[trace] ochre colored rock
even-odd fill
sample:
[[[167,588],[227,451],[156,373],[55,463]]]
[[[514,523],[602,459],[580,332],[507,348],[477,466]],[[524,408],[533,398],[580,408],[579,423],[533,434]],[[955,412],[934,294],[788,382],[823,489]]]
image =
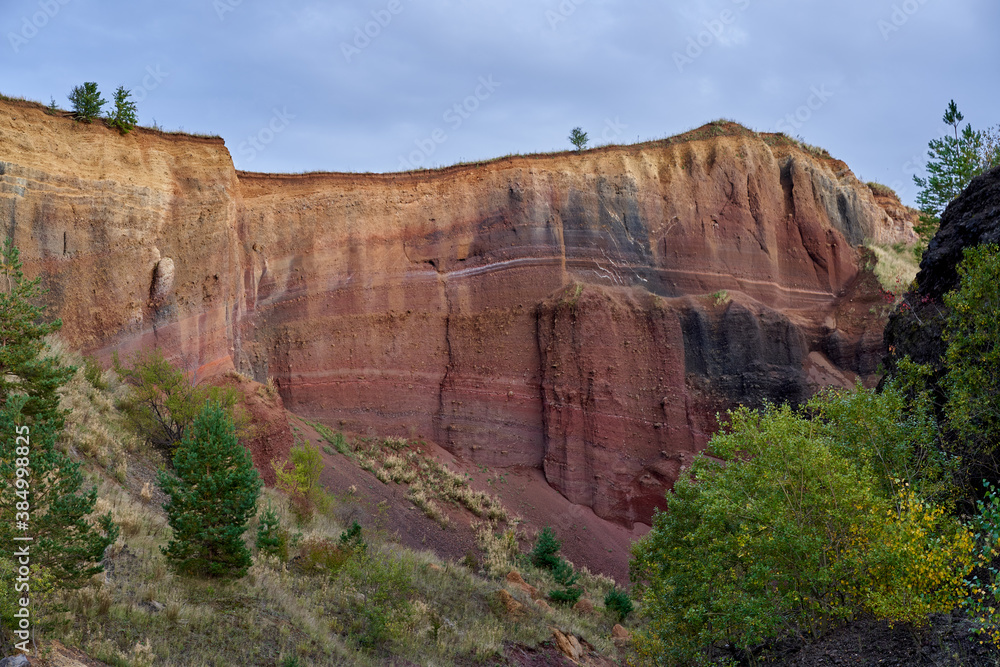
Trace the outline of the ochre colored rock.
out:
[[[553,611],[552,607],[543,599],[539,598],[534,600],[534,602],[542,611],[549,612]]]
[[[552,629],[557,648],[565,655],[574,661],[579,661],[583,655],[583,648],[578,638],[571,634],[565,634],[556,628]]]
[[[573,609],[576,612],[580,614],[590,614],[594,613],[595,609],[593,602],[586,598],[581,598],[574,604]]]
[[[524,611],[524,607],[521,603],[514,599],[508,591],[501,589],[496,593],[497,599],[508,614],[514,616],[521,615]]]
[[[612,629],[611,635],[614,640],[630,640],[632,634],[625,628],[619,624],[615,624]]]
[[[513,570],[506,575],[507,582],[520,589],[532,599],[534,600],[539,598],[539,590],[527,583],[516,570]]]
[[[378,175],[340,174],[271,175],[236,172],[223,141],[137,129],[124,137],[102,126],[48,115],[40,105],[0,100],[0,214],[22,252],[27,274],[43,278],[51,317],[61,317],[69,344],[100,358],[154,344],[200,380],[235,368],[260,382],[273,377],[289,410],[352,431],[424,436],[477,465],[541,467],[551,485],[571,500],[619,523],[647,522],[678,474],[716,429],[714,414],[740,402],[800,400],[814,390],[815,379],[846,384],[875,372],[883,323],[858,291],[859,245],[867,236],[886,242],[910,239],[913,231],[889,216],[843,163],[807,152],[787,138],[754,133],[731,124],[714,124],[677,139],[579,153],[517,157],[426,172]]]

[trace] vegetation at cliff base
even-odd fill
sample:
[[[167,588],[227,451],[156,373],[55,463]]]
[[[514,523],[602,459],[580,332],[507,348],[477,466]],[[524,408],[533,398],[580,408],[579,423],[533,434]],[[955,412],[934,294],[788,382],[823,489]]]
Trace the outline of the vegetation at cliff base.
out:
[[[1000,362],[994,358],[1000,296],[1000,247],[984,246],[967,250],[959,272],[962,285],[947,297],[945,377],[938,386],[928,369],[904,360],[880,389],[827,390],[800,407],[769,406],[757,411],[741,408],[730,412],[724,426],[667,495],[667,511],[655,515],[652,532],[634,545],[631,570],[648,624],[636,633],[639,662],[661,665],[720,664],[730,659],[765,660],[772,645],[790,637],[818,638],[847,621],[864,617],[925,628],[934,615],[965,609],[964,625],[999,643],[1000,498],[988,480],[986,497],[977,499],[984,478],[996,479],[997,388],[1000,383]]]
[[[242,577],[252,563],[249,551],[242,540],[249,518],[255,514],[262,483],[249,454],[238,442],[234,425],[219,404],[207,403],[185,434],[173,457],[173,472],[159,471],[158,483],[170,499],[164,507],[174,537],[162,551],[180,572],[213,576]]]

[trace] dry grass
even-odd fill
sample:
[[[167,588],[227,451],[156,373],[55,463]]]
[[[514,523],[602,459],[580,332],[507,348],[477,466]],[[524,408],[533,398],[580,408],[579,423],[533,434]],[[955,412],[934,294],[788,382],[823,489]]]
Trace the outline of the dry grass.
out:
[[[898,194],[890,187],[877,182],[867,182],[866,184],[869,189],[874,195],[890,197],[898,199]]]
[[[873,269],[875,274],[883,288],[899,297],[907,291],[913,283],[919,270],[919,263],[914,246],[899,244],[893,246],[877,244],[868,241],[865,246],[875,254],[877,261]]]
[[[529,612],[513,618],[496,601],[496,592],[507,584],[495,580],[520,563],[516,527],[497,528],[504,521],[514,521],[493,496],[469,488],[468,480],[420,452],[407,439],[395,438],[362,441],[351,453],[389,481],[408,484],[412,501],[445,522],[444,503],[464,506],[484,519],[482,531],[487,570],[496,577],[482,577],[461,564],[442,561],[432,554],[406,550],[383,539],[380,533],[363,535],[365,549],[342,546],[336,501],[327,499],[307,524],[297,529],[288,497],[273,489],[265,489],[258,507],[273,506],[290,542],[288,561],[256,553],[247,577],[234,581],[191,578],[174,573],[162,552],[172,534],[150,484],[134,483],[131,491],[120,480],[126,462],[139,471],[156,469],[163,461],[158,454],[122,438],[115,400],[122,389],[109,374],[91,372],[89,381],[82,366],[62,396],[71,413],[68,423],[80,432],[67,436],[64,446],[98,484],[97,514],[110,513],[122,531],[105,556],[106,571],[80,590],[61,594],[65,612],[48,603],[41,637],[57,639],[111,665],[245,665],[272,664],[327,665],[384,665],[390,656],[418,664],[448,664],[495,659],[509,643],[533,646],[551,637],[551,626],[579,635],[601,650],[613,651],[609,637],[613,619],[606,615],[580,615],[568,609],[543,610],[517,591]],[[587,584],[594,600],[601,599],[604,584],[596,578]],[[258,522],[254,517],[244,537],[251,546]],[[76,363],[76,358],[57,348],[54,352]]]
[[[447,515],[441,508],[440,503],[448,503],[465,508],[477,517],[497,523],[515,523],[519,520],[510,514],[495,495],[472,489],[467,478],[456,473],[437,460],[427,456],[419,448],[419,444],[415,444],[404,438],[358,438],[350,446],[360,466],[373,474],[384,483],[398,483],[409,487],[407,497],[428,516],[443,526],[449,523]]]

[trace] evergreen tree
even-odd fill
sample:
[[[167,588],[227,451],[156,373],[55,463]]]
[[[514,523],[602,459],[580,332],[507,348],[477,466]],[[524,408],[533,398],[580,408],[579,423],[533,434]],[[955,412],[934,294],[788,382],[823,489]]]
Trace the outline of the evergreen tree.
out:
[[[84,480],[79,464],[72,461],[54,446],[60,430],[53,419],[29,421],[22,412],[29,398],[22,394],[11,395],[0,412],[0,433],[4,433],[0,455],[0,516],[24,519],[26,530],[16,530],[20,524],[6,520],[0,524],[0,558],[10,558],[13,550],[24,545],[13,540],[14,536],[31,536],[29,545],[32,567],[45,569],[64,588],[75,588],[85,583],[87,579],[103,570],[100,564],[106,548],[117,539],[118,529],[107,514],[97,519],[98,530],[88,521],[96,502],[96,487],[81,493]],[[29,471],[28,477],[18,478],[18,469]],[[27,439],[16,439],[15,433],[24,433]],[[19,459],[27,459],[28,466],[24,469]],[[18,479],[27,480],[23,486],[18,484]]]
[[[994,161],[993,156],[989,156],[984,135],[967,124],[960,133],[959,127],[964,118],[952,99],[943,117],[943,121],[954,128],[954,136],[947,136],[929,141],[927,176],[923,178],[914,175],[914,182],[921,190],[917,197],[917,203],[922,213],[917,231],[927,241],[936,232],[942,212],[969,184],[973,178],[989,168]]]
[[[256,536],[256,546],[259,551],[266,554],[283,558],[287,556],[287,542],[281,532],[278,516],[270,502],[261,517]]]
[[[589,141],[588,135],[579,127],[575,127],[571,132],[569,139],[578,152],[586,147]]]
[[[5,405],[10,396],[16,393],[26,394],[28,399],[20,410],[26,419],[51,419],[56,430],[63,428],[63,414],[59,411],[57,390],[71,379],[76,369],[72,367],[62,367],[54,357],[43,355],[47,347],[44,337],[61,329],[61,321],[57,319],[50,323],[44,323],[42,319],[45,308],[32,303],[45,293],[39,288],[40,278],[25,281],[17,247],[8,238],[3,245],[0,267],[0,408]]]
[[[164,506],[174,537],[163,551],[179,571],[192,574],[242,577],[251,563],[250,554],[243,540],[249,518],[255,513],[262,483],[249,454],[238,442],[234,424],[218,403],[207,403],[186,432],[173,458],[176,476],[160,470],[159,485],[170,498]]]
[[[88,123],[99,116],[102,108],[107,102],[101,98],[96,82],[87,82],[80,86],[76,86],[68,97],[73,106],[73,111],[76,119]]]
[[[55,357],[45,355],[47,348],[44,337],[58,330],[62,322],[42,323],[44,308],[31,303],[44,293],[39,288],[39,279],[25,280],[17,249],[8,238],[3,247],[0,269],[0,516],[11,519],[0,522],[0,560],[9,559],[15,548],[14,535],[30,536],[31,566],[45,568],[64,587],[76,587],[101,569],[99,563],[107,546],[117,538],[117,530],[108,514],[95,521],[103,530],[103,535],[88,521],[96,502],[96,488],[81,492],[84,480],[79,466],[57,449],[55,443],[64,425],[64,413],[58,408],[59,398],[57,392],[73,375],[75,368],[61,366]],[[22,521],[27,527],[19,530],[17,521]]]
[[[554,531],[549,527],[545,527],[539,534],[531,554],[531,560],[534,565],[541,568],[551,570],[557,567],[561,560],[558,554],[561,547],[561,543],[556,537]]]
[[[114,109],[108,116],[108,124],[113,127],[119,130],[122,135],[126,134],[134,128],[137,122],[136,109],[136,104],[130,98],[132,93],[120,85],[115,92],[113,101]]]

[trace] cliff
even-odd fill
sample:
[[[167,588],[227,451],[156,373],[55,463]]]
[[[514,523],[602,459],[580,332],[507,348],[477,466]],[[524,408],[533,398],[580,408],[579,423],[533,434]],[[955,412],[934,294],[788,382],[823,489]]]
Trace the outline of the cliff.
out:
[[[515,157],[433,171],[382,175],[325,174],[271,175],[236,172],[221,140],[137,130],[128,136],[45,114],[41,106],[0,101],[0,217],[21,249],[30,273],[43,275],[52,313],[61,317],[70,343],[101,356],[154,343],[201,378],[235,367],[260,381],[274,377],[286,405],[295,412],[349,430],[423,436],[478,464],[543,468],[548,482],[571,500],[623,524],[647,520],[679,472],[712,433],[716,411],[738,402],[800,400],[820,384],[847,383],[874,373],[881,349],[881,319],[865,311],[878,298],[870,275],[861,271],[857,246],[867,237],[886,242],[913,238],[907,224],[889,216],[842,162],[808,152],[791,140],[720,122],[663,142],[542,156]]]

